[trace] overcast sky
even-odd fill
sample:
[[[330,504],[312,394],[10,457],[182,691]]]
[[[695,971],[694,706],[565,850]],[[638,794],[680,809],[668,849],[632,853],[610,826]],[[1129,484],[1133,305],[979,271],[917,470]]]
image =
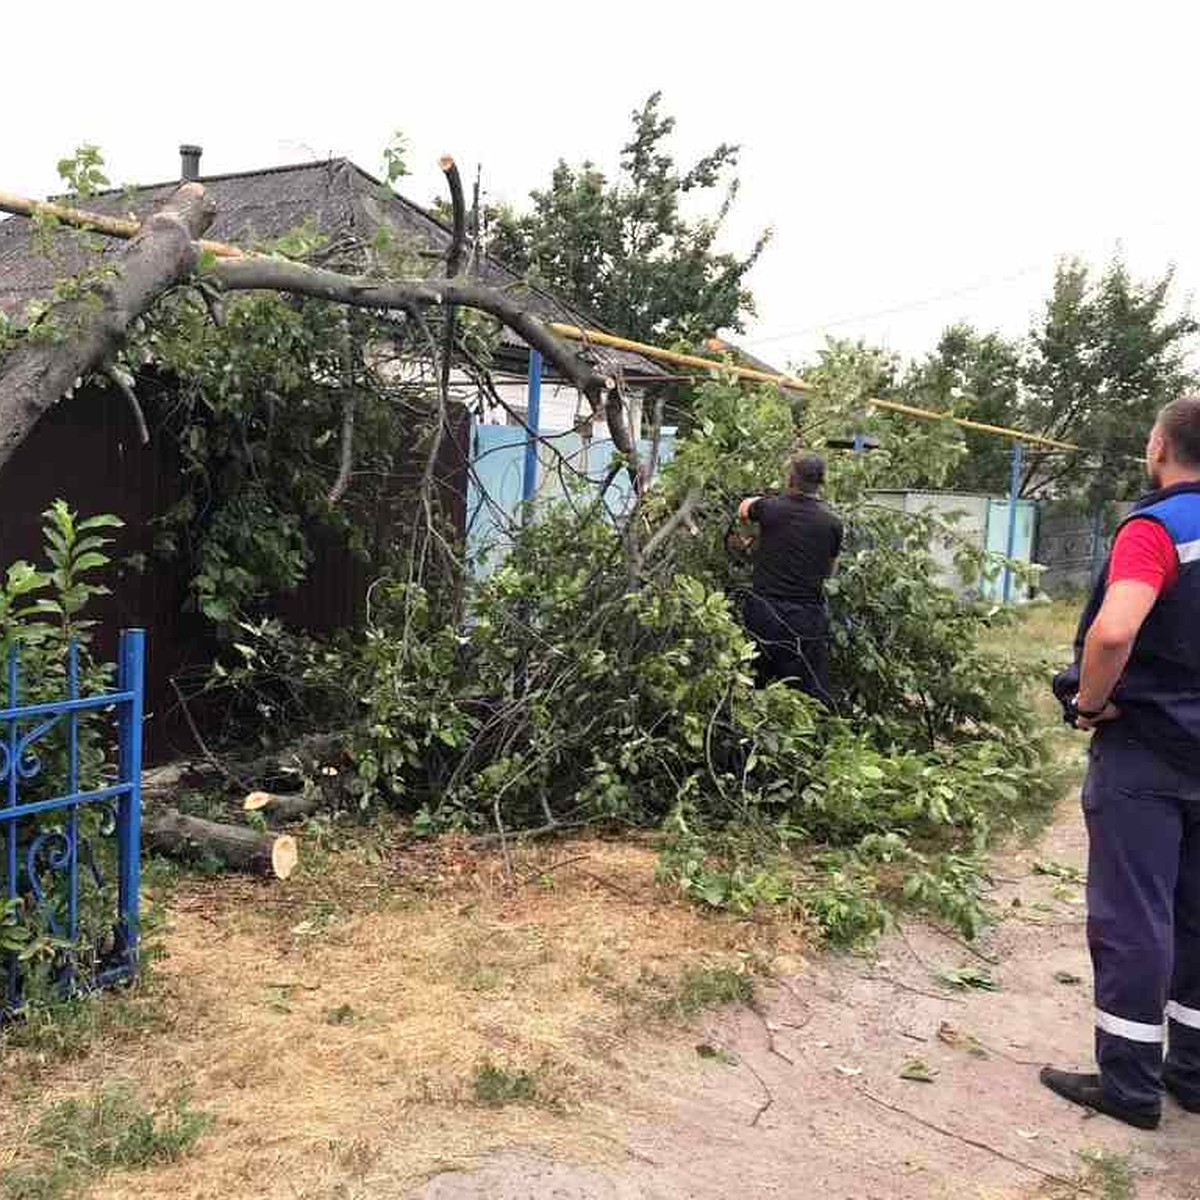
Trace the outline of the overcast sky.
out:
[[[1119,248],[1142,275],[1176,265],[1180,304],[1200,287],[1200,240],[1196,194],[1200,7],[1193,3],[1040,1],[737,3],[483,4],[228,2],[182,5],[126,0],[103,18],[94,5],[62,0],[54,6],[6,4],[0,39],[0,70],[9,101],[0,142],[0,189],[42,195],[56,188],[55,160],[86,140],[103,147],[115,183],[172,178],[180,140],[204,145],[204,171],[217,173],[344,154],[374,172],[394,128],[406,131],[414,173],[402,190],[424,204],[438,189],[437,157],[449,151],[469,171],[480,161],[491,198],[517,201],[546,179],[557,157],[613,165],[633,108],[657,88],[678,120],[677,150],[689,157],[723,140],[741,143],[743,188],[727,242],[744,250],[767,224],[777,233],[752,281],[761,316],[743,340],[755,353],[780,363],[802,361],[828,334],[862,337],[912,356],[931,347],[945,324],[960,319],[1013,333],[1022,331],[1049,288],[1056,257],[1075,253],[1100,264]]]

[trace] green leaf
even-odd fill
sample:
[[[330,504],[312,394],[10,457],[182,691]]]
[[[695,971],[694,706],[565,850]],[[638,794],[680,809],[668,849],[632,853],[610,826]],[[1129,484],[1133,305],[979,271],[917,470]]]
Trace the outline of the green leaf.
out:
[[[77,528],[80,533],[102,528],[123,528],[125,523],[122,519],[114,514],[100,514],[80,521]]]
[[[999,991],[999,983],[985,970],[973,967],[963,967],[937,973],[936,978],[947,985],[960,990],[974,989],[988,991]]]
[[[79,555],[93,551],[102,551],[113,543],[113,539],[100,535],[89,535],[81,538],[76,541],[73,548],[75,553]]]
[[[98,552],[92,551],[81,555],[74,561],[73,568],[76,573],[80,573],[103,568],[109,565],[111,560],[108,556]]]
[[[925,1083],[933,1083],[938,1073],[937,1070],[931,1068],[921,1059],[914,1058],[906,1061],[899,1074],[902,1080]]]
[[[27,595],[48,585],[50,578],[48,574],[38,571],[29,564],[22,560],[12,564],[8,569],[6,580],[6,591],[13,596]]]

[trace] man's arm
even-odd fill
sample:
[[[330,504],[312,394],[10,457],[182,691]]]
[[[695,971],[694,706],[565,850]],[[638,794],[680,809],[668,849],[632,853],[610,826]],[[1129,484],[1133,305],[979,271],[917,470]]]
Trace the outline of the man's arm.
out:
[[[1103,710],[1102,715],[1092,720],[1080,718],[1080,726],[1086,728],[1119,715],[1110,700],[1129,660],[1136,637],[1158,598],[1159,591],[1151,584],[1138,580],[1127,579],[1110,584],[1101,608],[1085,638],[1077,703],[1081,710],[1095,712]]]
[[[1096,719],[1080,718],[1078,727],[1087,728],[1120,715],[1110,699],[1127,665],[1138,633],[1160,595],[1175,584],[1179,572],[1175,547],[1167,531],[1157,521],[1136,518],[1121,528],[1114,543],[1105,599],[1086,636],[1080,666],[1080,678],[1077,706],[1084,711],[1101,713]]]

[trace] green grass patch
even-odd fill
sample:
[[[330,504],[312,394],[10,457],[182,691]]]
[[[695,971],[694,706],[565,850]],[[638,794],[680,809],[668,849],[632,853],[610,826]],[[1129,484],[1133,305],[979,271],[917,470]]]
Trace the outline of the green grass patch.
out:
[[[499,1107],[511,1104],[530,1104],[539,1101],[539,1095],[536,1075],[531,1071],[510,1068],[485,1060],[476,1069],[473,1084],[474,1097],[477,1103],[493,1107]]]
[[[0,1192],[6,1200],[57,1200],[78,1195],[110,1171],[143,1169],[178,1160],[191,1151],[211,1124],[210,1116],[193,1108],[183,1092],[158,1109],[146,1108],[127,1087],[101,1088],[88,1097],[68,1099],[53,1104],[42,1114],[24,1150],[23,1161],[0,1176]]]
[[[97,1091],[87,1099],[68,1099],[52,1105],[43,1115],[32,1137],[35,1145],[51,1154],[57,1162],[97,1173],[115,1169],[136,1169],[176,1161],[189,1151],[211,1124],[211,1117],[191,1107],[185,1095],[180,1094],[158,1113],[144,1107],[129,1089],[117,1087]]]
[[[735,968],[722,966],[690,968],[684,971],[675,984],[671,994],[659,1004],[663,1015],[690,1018],[710,1009],[730,1004],[747,1004],[753,1001],[755,994],[755,982],[753,977]]]
[[[75,1195],[81,1186],[78,1174],[69,1168],[58,1166],[47,1168],[15,1168],[4,1173],[0,1178],[0,1192],[6,1200],[56,1200]]]
[[[1077,1154],[1083,1165],[1081,1176],[1078,1182],[1081,1192],[1100,1197],[1104,1200],[1132,1200],[1135,1194],[1131,1158],[1129,1154],[1119,1154],[1102,1150],[1085,1150]]]
[[[7,1050],[24,1050],[46,1061],[74,1061],[86,1057],[98,1042],[108,1039],[130,1039],[163,1027],[166,1020],[157,1001],[140,994],[136,995],[106,993],[76,997],[58,1003],[31,1005],[24,1014],[0,1031],[0,1059]]]

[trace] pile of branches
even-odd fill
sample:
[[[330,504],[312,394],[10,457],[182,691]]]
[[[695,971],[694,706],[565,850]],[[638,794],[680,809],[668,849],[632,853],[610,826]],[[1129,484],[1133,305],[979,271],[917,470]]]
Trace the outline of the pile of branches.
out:
[[[767,900],[800,904],[831,934],[851,941],[879,930],[896,895],[935,908],[972,933],[982,920],[979,856],[992,833],[1047,797],[1050,786],[1034,720],[1021,702],[1021,672],[978,646],[992,617],[937,585],[929,547],[954,531],[873,508],[867,498],[872,472],[892,472],[905,456],[943,453],[936,431],[834,472],[833,491],[852,525],[850,547],[833,591],[837,699],[831,712],[785,687],[755,688],[752,647],[736,616],[742,572],[725,536],[736,500],[778,480],[798,437],[814,446],[862,400],[831,387],[800,412],[774,390],[748,394],[720,379],[701,387],[693,403],[691,429],[652,487],[662,409],[654,415],[650,463],[639,461],[621,384],[559,341],[512,297],[457,279],[406,281],[367,279],[263,254],[203,260],[195,241],[213,214],[201,187],[186,184],[166,209],[140,227],[116,273],[96,282],[89,297],[65,299],[54,316],[58,337],[23,338],[0,359],[0,465],[39,414],[124,345],[132,325],[171,288],[196,288],[217,321],[230,293],[272,291],[373,314],[406,313],[438,371],[435,420],[440,431],[447,393],[445,342],[427,323],[426,312],[467,305],[506,325],[543,354],[606,420],[636,498],[625,512],[587,486],[512,530],[509,555],[478,589],[440,590],[429,577],[433,515],[373,590],[366,633],[321,641],[295,633],[270,617],[237,615],[238,641],[211,684],[287,717],[295,737],[320,729],[333,735],[340,781],[332,793],[308,776],[303,800],[363,809],[382,804],[409,812],[418,830],[467,829],[507,844],[514,835],[579,828],[651,827],[665,830],[664,872],[706,903],[744,909]],[[170,367],[183,376],[196,365],[177,353]],[[343,495],[348,466],[329,491],[334,502]],[[331,338],[336,326],[327,317],[316,323]],[[350,417],[342,441],[354,454]],[[361,383],[363,363],[344,369]]]
[[[1005,616],[961,600],[936,582],[930,546],[955,539],[953,528],[873,506],[863,464],[834,465],[833,491],[851,527],[848,549],[832,590],[837,688],[831,710],[784,686],[756,687],[753,648],[738,619],[745,560],[729,553],[729,513],[754,480],[778,478],[797,434],[792,407],[774,392],[747,395],[731,383],[713,382],[696,396],[696,423],[659,479],[617,517],[593,488],[546,505],[515,530],[505,560],[457,606],[447,606],[410,578],[379,581],[365,638],[336,644],[297,637],[274,622],[262,622],[221,684],[270,697],[285,686],[339,733],[346,759],[344,807],[386,806],[408,813],[417,831],[464,830],[496,842],[504,854],[513,838],[576,830],[658,829],[664,832],[663,872],[705,903],[743,910],[768,900],[802,906],[832,936],[852,942],[882,929],[897,901],[925,905],[974,934],[984,920],[981,856],[990,839],[1046,804],[1054,791],[1038,726],[1023,697],[1028,670],[981,648],[980,637]],[[884,452],[869,471],[883,473],[896,464]]]

